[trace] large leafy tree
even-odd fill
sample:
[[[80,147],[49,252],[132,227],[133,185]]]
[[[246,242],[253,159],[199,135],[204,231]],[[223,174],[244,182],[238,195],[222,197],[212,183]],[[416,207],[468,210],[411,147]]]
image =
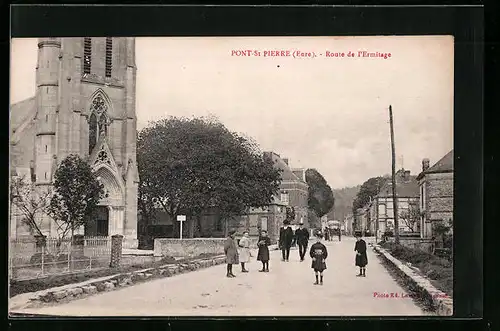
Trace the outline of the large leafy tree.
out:
[[[137,147],[137,155],[140,183],[139,207],[146,216],[151,210],[153,200],[157,207],[161,207],[173,220],[177,215],[184,214],[188,216],[189,237],[194,237],[196,228],[200,228],[200,220],[202,213],[210,208],[216,208],[228,227],[228,221],[232,216],[244,213],[248,206],[261,207],[270,203],[280,184],[280,171],[274,168],[271,161],[263,158],[257,146],[252,140],[231,132],[215,118],[195,118],[191,119],[171,117],[150,124],[139,133]]]
[[[330,212],[330,210],[334,207],[334,203],[335,203],[332,189],[322,175],[315,169],[307,169],[305,175],[307,184],[309,185],[308,192],[308,207],[320,218]]]
[[[104,190],[103,186],[99,181],[88,164],[77,155],[71,154],[64,159],[58,167],[54,175],[54,193],[51,199],[48,209],[50,215],[58,225],[58,233],[60,241],[66,237],[70,232],[73,238],[74,231],[84,224],[92,216],[96,209],[100,199],[104,197]]]
[[[378,176],[380,177],[373,177],[364,182],[361,186],[354,200],[352,205],[353,213],[359,208],[361,208],[369,202],[371,198],[375,197],[379,192],[382,187],[388,179],[385,177]]]

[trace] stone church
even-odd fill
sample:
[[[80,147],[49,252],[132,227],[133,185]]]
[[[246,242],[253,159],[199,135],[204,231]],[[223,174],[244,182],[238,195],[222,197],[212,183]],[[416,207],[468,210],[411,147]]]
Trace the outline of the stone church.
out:
[[[36,69],[36,91],[35,96],[11,106],[10,129],[10,152],[11,176],[25,175],[40,188],[51,187],[56,166],[69,154],[77,154],[87,160],[106,189],[106,198],[102,199],[95,217],[79,232],[89,236],[106,236],[122,234],[128,247],[137,247],[137,205],[138,175],[136,163],[136,85],[135,38],[109,37],[86,38],[41,38],[38,42],[38,59]],[[12,209],[11,230],[11,239],[28,235],[30,231],[21,225],[20,214]],[[47,236],[56,236],[55,224],[45,215],[43,230]]]

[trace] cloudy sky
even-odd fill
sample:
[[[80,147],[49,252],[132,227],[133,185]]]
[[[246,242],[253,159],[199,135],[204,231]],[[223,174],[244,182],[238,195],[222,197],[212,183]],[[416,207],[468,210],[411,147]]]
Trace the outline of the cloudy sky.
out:
[[[186,38],[136,38],[137,76],[137,113],[139,130],[149,122],[166,116],[200,116],[215,115],[230,129],[253,137],[265,151],[272,150],[289,159],[292,167],[315,168],[323,174],[333,189],[360,184],[371,177],[391,173],[391,157],[388,107],[392,104],[394,116],[397,163],[415,174],[421,170],[421,158],[428,157],[433,164],[453,147],[453,38],[445,36],[427,36],[423,37],[344,37]],[[12,44],[11,77],[11,102],[15,103],[35,94],[36,39],[15,39]],[[315,52],[316,58],[264,57],[264,51],[281,50]],[[333,53],[353,51],[357,56],[359,51],[391,53],[391,58],[355,57],[325,57],[326,51]],[[261,51],[261,56],[243,57],[231,56],[232,50],[249,50]]]

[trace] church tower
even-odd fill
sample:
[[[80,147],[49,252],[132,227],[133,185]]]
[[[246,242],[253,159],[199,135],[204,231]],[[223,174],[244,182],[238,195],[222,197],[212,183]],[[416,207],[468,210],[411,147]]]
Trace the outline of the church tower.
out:
[[[31,166],[37,186],[50,187],[57,166],[68,154],[77,154],[88,161],[105,188],[106,197],[101,200],[97,216],[81,231],[90,236],[108,236],[116,234],[124,234],[125,246],[132,247],[137,246],[137,205],[138,173],[136,163],[136,91],[135,39],[126,37],[84,37],[80,38],[40,38],[38,45],[38,58],[36,77],[35,115],[34,124],[35,130],[33,156]]]

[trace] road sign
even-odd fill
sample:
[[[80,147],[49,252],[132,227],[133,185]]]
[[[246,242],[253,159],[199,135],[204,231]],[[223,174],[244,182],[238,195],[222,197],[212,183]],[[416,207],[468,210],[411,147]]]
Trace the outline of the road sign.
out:
[[[181,222],[180,223],[180,234],[179,238],[182,239],[183,227],[183,222],[186,221],[186,216],[184,215],[178,215],[177,217],[177,221]]]

